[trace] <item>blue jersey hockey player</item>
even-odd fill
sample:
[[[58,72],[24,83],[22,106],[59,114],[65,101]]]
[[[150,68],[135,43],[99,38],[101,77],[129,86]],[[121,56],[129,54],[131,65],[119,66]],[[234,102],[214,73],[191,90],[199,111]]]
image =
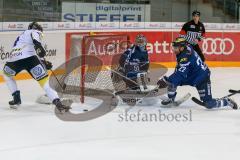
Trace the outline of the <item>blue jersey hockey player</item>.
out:
[[[149,64],[148,53],[146,49],[147,40],[146,39],[142,34],[140,34],[136,36],[134,45],[125,51],[121,56],[119,61],[120,67],[120,71],[126,78],[123,80],[125,81],[128,88],[135,90],[135,89],[139,89],[139,87],[137,84],[137,78],[138,74],[143,72],[147,72],[149,67]],[[136,82],[136,83],[132,83],[135,82]]]
[[[173,51],[176,55],[177,63],[175,70],[175,72],[168,77],[165,76],[158,81],[159,88],[163,88],[167,87],[168,91],[168,97],[169,99],[162,101],[162,105],[168,105],[174,102],[177,93],[176,91],[178,86],[189,85],[195,87],[198,91],[201,100],[207,109],[218,108],[224,106],[228,106],[234,108],[232,109],[237,109],[238,107],[237,105],[232,99],[228,98],[216,99],[212,98],[211,88],[210,75],[210,71],[206,64],[204,63],[196,52],[191,46],[187,45],[185,38],[178,38],[172,43],[173,47]]]

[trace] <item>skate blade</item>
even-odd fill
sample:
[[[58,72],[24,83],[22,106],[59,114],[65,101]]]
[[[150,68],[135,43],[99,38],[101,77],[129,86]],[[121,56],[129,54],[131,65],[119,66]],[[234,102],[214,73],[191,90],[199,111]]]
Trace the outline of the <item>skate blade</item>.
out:
[[[8,106],[12,109],[17,109],[21,106],[19,105],[10,105]]]

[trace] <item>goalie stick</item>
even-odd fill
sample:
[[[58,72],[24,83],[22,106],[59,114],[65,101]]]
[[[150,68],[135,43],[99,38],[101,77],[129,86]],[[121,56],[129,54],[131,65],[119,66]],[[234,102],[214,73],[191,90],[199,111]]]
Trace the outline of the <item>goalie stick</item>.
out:
[[[188,93],[186,95],[174,102],[172,106],[178,106],[187,100],[192,96],[190,95],[192,94]],[[150,96],[155,94],[155,93],[159,91],[158,88],[158,86],[155,87],[155,88],[151,90],[142,98],[141,99],[141,100],[137,102],[140,103],[141,103],[144,98],[150,97]],[[120,73],[116,71],[111,69],[111,68],[107,66],[106,68],[111,71],[112,71],[117,74],[124,78],[127,78],[124,76]],[[115,93],[117,95],[123,93],[121,92],[125,92],[123,90]],[[136,83],[136,82],[130,79],[129,80],[135,84],[139,85]],[[161,100],[164,100],[165,98],[160,97]],[[140,90],[139,94],[141,92]],[[167,109],[167,106],[166,107]]]
[[[231,90],[230,88],[229,92],[231,93],[219,99],[227,98],[232,96],[238,93],[240,93],[240,90]],[[198,99],[199,98],[193,97],[192,96],[192,101],[199,105],[200,105],[205,107],[205,103]]]
[[[117,74],[123,78],[124,78],[133,83],[136,85],[138,85],[138,83],[131,79],[126,77],[126,76],[123,75],[119,72],[110,68],[109,66],[106,66],[106,69],[113,72]]]

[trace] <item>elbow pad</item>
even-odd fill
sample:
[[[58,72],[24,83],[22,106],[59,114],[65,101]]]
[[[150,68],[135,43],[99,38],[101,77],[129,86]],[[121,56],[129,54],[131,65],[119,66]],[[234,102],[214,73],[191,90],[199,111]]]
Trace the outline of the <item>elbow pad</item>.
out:
[[[38,56],[42,58],[43,57],[46,55],[46,51],[45,50],[41,44],[41,43],[34,39],[33,38],[34,47]]]

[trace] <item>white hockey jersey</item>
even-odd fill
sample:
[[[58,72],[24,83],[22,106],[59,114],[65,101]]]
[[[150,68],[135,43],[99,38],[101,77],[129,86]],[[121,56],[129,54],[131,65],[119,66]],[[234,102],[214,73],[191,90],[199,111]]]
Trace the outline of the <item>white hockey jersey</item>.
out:
[[[23,59],[30,57],[37,54],[34,48],[33,39],[37,40],[38,42],[42,43],[42,33],[41,31],[30,29],[32,30],[27,30],[22,33],[22,34],[18,36],[13,45],[12,50],[10,54],[10,58],[6,61],[11,62],[13,62],[18,60]]]

